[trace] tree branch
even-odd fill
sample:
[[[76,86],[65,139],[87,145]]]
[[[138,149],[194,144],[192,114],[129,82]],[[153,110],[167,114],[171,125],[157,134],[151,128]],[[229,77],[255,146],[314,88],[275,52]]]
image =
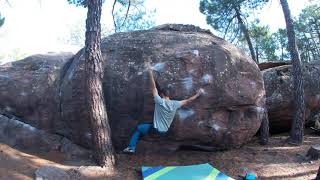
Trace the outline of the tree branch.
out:
[[[112,8],[112,14],[113,20],[115,31],[116,33],[117,31],[117,26],[115,20],[114,10],[117,0],[114,0],[114,2]]]
[[[120,27],[122,27],[124,24],[128,16],[128,14],[131,4],[131,0],[128,0],[128,5],[126,13],[125,18],[122,23]]]
[[[226,35],[227,33],[227,32],[231,23],[236,16],[233,16],[228,23],[228,24],[225,30],[223,37],[224,40]]]
[[[240,27],[235,34],[235,35],[231,41],[231,43],[233,43],[235,39],[239,36],[240,32]]]
[[[114,0],[114,2],[112,8],[113,23],[114,23],[115,32],[119,31],[118,30],[117,24],[116,24],[114,11],[117,0]],[[124,25],[126,20],[127,20],[128,15],[131,5],[131,0],[128,0],[128,5],[124,20],[123,21],[119,27],[119,28],[123,26]]]

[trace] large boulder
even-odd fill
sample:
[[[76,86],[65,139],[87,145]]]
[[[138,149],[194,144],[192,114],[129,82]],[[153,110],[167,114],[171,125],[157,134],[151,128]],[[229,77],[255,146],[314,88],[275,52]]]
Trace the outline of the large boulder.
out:
[[[152,122],[154,104],[151,94],[148,76],[144,69],[144,62],[151,60],[155,70],[154,72],[156,79],[160,86],[170,88],[172,99],[180,100],[190,97],[200,88],[205,88],[205,94],[189,105],[178,110],[176,118],[168,135],[163,139],[167,144],[184,145],[206,145],[224,148],[237,147],[248,141],[259,129],[264,109],[265,94],[262,76],[257,66],[253,61],[232,45],[206,31],[194,26],[176,25],[166,25],[149,30],[115,34],[104,39],[101,46],[105,72],[104,81],[104,92],[112,133],[112,138],[116,149],[122,148],[126,145],[131,134],[138,123],[145,122]],[[84,53],[81,49],[74,57],[70,54],[53,54],[32,56],[20,61],[5,65],[0,67],[0,112],[16,115],[34,127],[62,135],[81,145],[90,146],[91,138],[88,121],[84,92]]]
[[[21,118],[24,122],[28,123],[37,128],[41,128],[50,132],[54,132],[64,126],[60,120],[59,122],[60,117],[59,108],[59,87],[62,70],[65,65],[73,55],[72,53],[51,53],[44,55],[34,55],[27,58],[0,66],[0,111],[3,113],[12,114]]]
[[[266,103],[268,110],[269,119],[271,132],[282,132],[287,131],[291,128],[291,124],[294,114],[294,92],[292,74],[292,65],[286,65],[272,68],[262,71],[265,84],[266,93],[267,97]],[[320,62],[311,62],[313,63],[304,64],[303,67],[304,89],[305,94],[306,116],[306,120],[311,113],[320,109],[320,83],[319,79],[320,71]]]
[[[209,32],[193,26],[175,25],[165,25],[150,30],[125,33],[117,33],[104,39],[101,45],[105,71],[104,82],[104,92],[112,133],[112,138],[116,149],[120,149],[127,145],[130,136],[137,124],[143,122],[152,122],[154,105],[149,82],[148,76],[144,69],[144,63],[150,59],[153,66],[156,80],[162,87],[170,88],[172,99],[182,100],[191,96],[200,88],[205,88],[205,94],[189,105],[178,110],[177,115],[169,132],[165,139],[166,143],[185,144],[198,144],[227,148],[239,146],[248,141],[259,129],[264,108],[265,93],[262,76],[258,67],[253,60],[246,56],[238,49],[224,40],[213,35]],[[84,56],[81,50],[73,59],[61,83],[61,117],[71,131],[70,138],[81,144],[88,145],[91,135],[88,127],[84,93]]]

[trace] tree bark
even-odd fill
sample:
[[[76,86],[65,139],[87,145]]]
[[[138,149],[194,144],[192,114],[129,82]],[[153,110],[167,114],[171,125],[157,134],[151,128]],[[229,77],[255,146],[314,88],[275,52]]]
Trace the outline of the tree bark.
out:
[[[256,55],[255,58],[256,56],[256,62],[259,62],[259,56],[258,52],[259,53],[257,44],[255,49],[256,53],[255,51]]]
[[[269,137],[269,125],[268,114],[266,108],[265,109],[263,113],[262,121],[260,129],[260,144],[265,145],[268,143]]]
[[[304,32],[303,35],[306,40],[307,44],[307,51],[311,52],[312,56],[312,59],[310,56],[309,61],[309,62],[313,60],[317,60],[317,56],[316,55],[318,51],[318,47],[317,49],[318,44],[316,43],[315,42],[311,31],[310,34],[309,32],[310,38],[308,38],[307,33]]]
[[[320,27],[317,22],[319,21],[316,20],[312,23],[316,26],[314,26],[315,28],[316,34],[317,32],[318,39],[320,42],[320,32],[319,27]]]
[[[317,31],[318,39],[320,42],[320,32],[318,28]]]
[[[295,33],[293,23],[290,12],[289,6],[287,0],[280,0],[280,1],[283,11],[286,23],[286,25],[290,55],[292,59],[293,69],[292,74],[293,72],[294,92],[295,108],[295,112],[291,130],[290,132],[290,136],[288,139],[288,143],[296,145],[301,145],[303,142],[305,110],[304,97],[304,91],[302,69],[301,61],[296,42],[295,37]]]
[[[313,53],[314,55],[313,60],[318,60],[318,57],[320,57],[320,49],[318,43],[317,41],[316,43],[316,36],[315,38],[312,32],[308,33],[310,34],[311,40],[313,42],[309,43],[313,45],[311,45],[312,49],[314,49],[315,53]]]
[[[102,0],[89,0],[87,2],[88,8],[86,24],[85,56],[85,70],[86,80],[85,78],[86,99],[88,110],[88,114],[91,131],[92,134],[93,146],[95,153],[94,153],[97,163],[101,166],[114,167],[114,162],[113,149],[111,139],[111,132],[109,124],[104,100],[102,84],[102,80],[104,72],[102,61],[102,57],[100,48],[101,38],[101,23],[100,25],[101,14]]]
[[[251,56],[253,60],[257,63],[260,63],[256,60],[255,55],[254,49],[250,38],[250,36],[248,30],[245,25],[241,17],[241,15],[239,9],[235,8],[234,8],[235,10],[237,19],[240,26],[240,28],[245,37],[246,41],[247,41]]]

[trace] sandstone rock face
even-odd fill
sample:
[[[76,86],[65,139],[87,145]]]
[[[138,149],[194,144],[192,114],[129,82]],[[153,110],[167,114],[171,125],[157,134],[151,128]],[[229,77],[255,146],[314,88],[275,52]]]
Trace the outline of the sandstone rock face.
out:
[[[172,99],[182,100],[191,96],[200,88],[204,88],[205,94],[187,106],[179,109],[168,135],[165,139],[166,142],[181,144],[200,144],[228,148],[241,145],[250,139],[259,129],[264,108],[264,87],[262,77],[257,65],[249,58],[232,45],[208,32],[192,26],[172,25],[166,25],[146,31],[139,31],[127,33],[117,33],[104,39],[101,46],[102,50],[105,70],[104,83],[104,92],[112,133],[113,142],[117,150],[127,145],[130,136],[137,124],[143,122],[152,122],[154,104],[150,89],[148,76],[144,69],[144,63],[150,60],[153,67],[156,80],[161,86],[170,89]],[[91,136],[88,128],[86,111],[83,94],[84,71],[83,66],[83,52],[79,52],[72,61],[61,83],[61,117],[71,131],[71,138],[81,144],[87,144]]]
[[[266,103],[268,111],[271,132],[281,132],[288,131],[291,127],[291,122],[293,118],[294,114],[294,102],[293,91],[294,93],[292,75],[292,65],[286,65],[268,69],[263,71],[262,71],[265,84],[267,99]],[[313,63],[309,63],[304,65],[303,69],[305,97],[306,111],[306,118],[308,118],[310,112],[316,111],[320,109],[320,83],[319,79],[320,75],[320,62],[315,62]]]
[[[28,57],[22,60],[10,63],[0,66],[0,110],[1,110],[19,117],[35,127],[50,131],[58,130],[62,126],[63,126],[59,120],[59,83],[62,69],[65,64],[73,55],[70,53],[66,53],[56,54],[53,53],[45,55],[36,55]]]
[[[150,89],[149,79],[144,67],[145,61],[152,61],[156,81],[162,86],[170,89],[172,99],[182,100],[191,96],[200,88],[205,89],[205,94],[187,106],[179,109],[167,136],[162,139],[166,144],[185,145],[205,145],[226,148],[239,146],[248,141],[259,129],[265,105],[265,94],[262,75],[256,64],[249,58],[232,45],[204,30],[193,26],[175,25],[165,25],[149,30],[115,34],[104,39],[101,46],[105,72],[104,81],[104,91],[107,109],[112,132],[113,143],[118,150],[127,145],[130,136],[137,124],[143,122],[152,122],[154,104]],[[14,114],[33,126],[37,128],[62,135],[81,145],[90,146],[91,138],[88,121],[84,93],[84,60],[83,51],[79,51],[75,56],[68,54],[38,55],[0,67],[0,110]]]

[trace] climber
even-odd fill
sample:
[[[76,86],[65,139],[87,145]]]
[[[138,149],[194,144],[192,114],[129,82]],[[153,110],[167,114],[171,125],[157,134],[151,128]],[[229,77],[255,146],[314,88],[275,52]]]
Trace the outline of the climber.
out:
[[[199,89],[196,94],[187,99],[179,101],[169,99],[169,94],[167,89],[160,89],[160,87],[157,87],[153,75],[152,69],[150,63],[146,63],[147,69],[150,77],[152,93],[154,98],[155,104],[153,123],[146,123],[138,124],[135,131],[131,137],[128,147],[123,150],[124,153],[135,153],[136,145],[140,136],[144,136],[148,134],[152,130],[159,134],[165,134],[168,130],[174,118],[177,109],[191,102],[196,99],[202,94],[204,93],[204,89]],[[157,93],[159,89],[159,94]]]

